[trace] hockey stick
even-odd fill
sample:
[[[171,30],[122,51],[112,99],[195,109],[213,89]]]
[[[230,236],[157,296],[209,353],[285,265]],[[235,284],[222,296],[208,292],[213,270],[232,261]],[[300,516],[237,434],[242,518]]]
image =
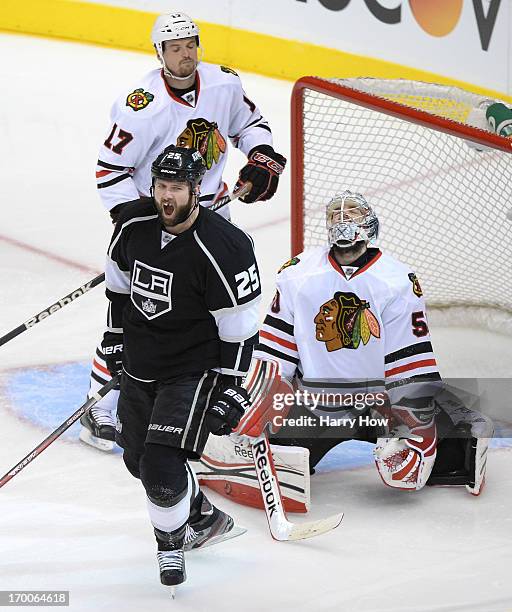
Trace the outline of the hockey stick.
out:
[[[232,201],[244,196],[252,189],[252,183],[246,182],[238,191],[234,192],[229,192],[224,196],[220,198],[210,207],[207,208],[212,211],[216,211]]]
[[[101,388],[66,420],[26,456],[0,479],[0,488],[4,485],[39,455],[59,437],[84,414],[112,389],[115,387],[118,381],[118,377],[114,376],[110,381]]]
[[[301,523],[293,523],[288,520],[284,509],[281,494],[267,434],[263,432],[260,436],[251,440],[253,459],[263,499],[266,514],[271,534],[274,539],[280,541],[290,541],[310,538],[330,531],[339,526],[343,518],[343,512],[323,519]]]
[[[28,320],[6,334],[0,338],[0,346],[1,346],[30,328],[49,316],[53,314],[85,293],[105,280],[105,274],[102,273],[80,287],[71,292],[52,305],[32,317]]]

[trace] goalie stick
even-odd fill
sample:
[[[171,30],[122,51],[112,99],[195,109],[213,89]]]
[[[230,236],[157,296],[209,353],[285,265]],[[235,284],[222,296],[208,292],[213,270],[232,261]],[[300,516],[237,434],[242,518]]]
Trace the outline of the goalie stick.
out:
[[[253,459],[264,503],[265,511],[272,537],[278,541],[292,541],[310,538],[330,531],[339,526],[343,518],[343,513],[336,514],[324,519],[299,523],[294,523],[288,520],[284,508],[269,441],[265,431],[260,436],[251,440]]]
[[[0,488],[3,486],[39,455],[59,437],[84,414],[112,389],[118,384],[118,377],[114,376],[110,381],[101,388],[56,429],[26,456],[0,479]]]
[[[32,317],[0,338],[0,347],[14,338],[56,312],[79,297],[87,292],[94,287],[102,283],[105,279],[105,274],[101,273],[90,281],[78,288],[72,291],[58,301]]]

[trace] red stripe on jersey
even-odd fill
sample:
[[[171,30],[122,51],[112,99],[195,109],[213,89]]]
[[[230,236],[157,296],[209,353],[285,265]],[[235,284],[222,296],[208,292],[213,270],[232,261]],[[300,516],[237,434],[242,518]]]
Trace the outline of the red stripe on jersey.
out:
[[[357,272],[353,274],[351,278],[352,278],[360,274],[366,270],[372,265],[381,257],[382,253],[382,252],[379,251],[367,264],[360,268]]]
[[[414,369],[437,365],[435,359],[425,359],[400,366],[393,368],[389,370],[385,371],[385,376],[392,376],[399,373],[412,370]]]
[[[111,376],[111,374],[109,370],[105,367],[100,364],[94,358],[93,363],[93,367],[97,368],[100,371],[107,375]]]
[[[279,344],[284,347],[288,348],[292,350],[297,351],[297,345],[289,341],[284,340],[268,332],[264,331],[260,331],[260,336],[261,336]]]
[[[177,102],[194,109],[194,106],[183,99],[178,97],[174,94],[167,81],[164,74],[162,68],[161,72],[161,76],[164,82],[167,92],[172,99]],[[199,74],[200,73],[196,72],[196,78],[195,82],[196,86],[195,91],[195,106],[197,106],[199,98],[200,88],[200,79]]]
[[[349,279],[346,276],[342,268],[338,262],[334,258],[329,252],[328,259],[334,269],[341,274],[346,280],[350,280],[356,276],[364,272],[380,258],[383,252],[378,251],[373,258],[362,267],[358,269],[355,273],[351,275]]]
[[[103,170],[101,171],[97,171],[96,174],[96,178],[100,178],[104,176],[108,175],[112,173],[112,171],[108,170]]]
[[[343,270],[329,252],[328,257],[328,259],[334,269],[338,272],[346,279],[346,277],[343,271]]]

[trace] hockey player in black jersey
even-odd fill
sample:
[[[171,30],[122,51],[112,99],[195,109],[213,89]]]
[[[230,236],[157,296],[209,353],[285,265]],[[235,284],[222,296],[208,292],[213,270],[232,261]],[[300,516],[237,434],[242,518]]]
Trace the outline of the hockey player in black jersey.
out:
[[[142,199],[126,207],[117,223],[108,252],[106,267],[106,293],[110,303],[107,328],[102,346],[109,371],[121,376],[116,442],[124,449],[123,457],[128,470],[141,481],[146,491],[149,514],[157,540],[161,580],[166,585],[181,584],[185,579],[184,550],[196,547],[231,530],[234,520],[211,504],[200,490],[187,460],[200,456],[209,434],[226,435],[235,428],[249,403],[249,397],[240,384],[249,367],[254,346],[257,341],[260,289],[259,275],[251,238],[233,224],[198,204],[200,182],[206,168],[199,151],[170,145],[152,164],[153,197]]]

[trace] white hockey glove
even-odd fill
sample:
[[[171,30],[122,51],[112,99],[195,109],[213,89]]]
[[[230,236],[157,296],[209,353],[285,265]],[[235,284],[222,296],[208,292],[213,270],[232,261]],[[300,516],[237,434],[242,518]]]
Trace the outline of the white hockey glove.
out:
[[[378,438],[374,453],[377,469],[384,483],[391,487],[410,490],[420,490],[426,483],[430,475],[436,458],[437,433],[432,409],[430,418],[425,424],[425,419],[417,419],[418,412],[407,407],[396,406],[392,410],[393,418],[400,423],[391,432],[389,437]]]

